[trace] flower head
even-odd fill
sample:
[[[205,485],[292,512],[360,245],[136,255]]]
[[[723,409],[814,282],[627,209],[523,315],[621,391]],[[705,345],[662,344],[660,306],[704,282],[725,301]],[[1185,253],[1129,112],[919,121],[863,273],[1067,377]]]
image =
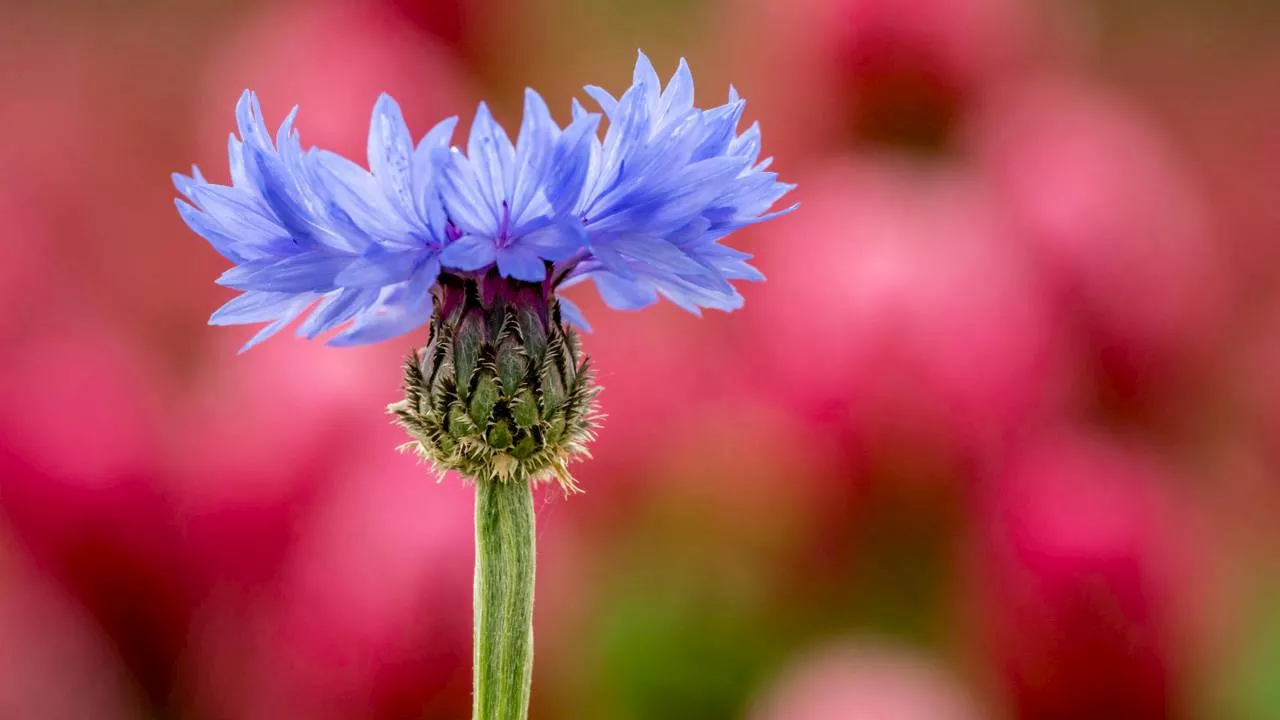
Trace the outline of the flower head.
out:
[[[578,224],[570,221],[568,212],[581,192],[587,169],[591,139],[600,119],[595,115],[581,114],[563,131],[556,125],[540,95],[527,89],[524,118],[515,146],[482,103],[473,122],[466,154],[456,149],[438,154],[440,191],[459,236],[445,250],[443,259],[454,270],[476,271],[495,265],[502,276],[530,282],[542,282],[548,275],[545,261],[568,261],[585,243],[585,234]]]
[[[213,314],[211,324],[269,323],[246,347],[262,341],[305,313],[297,334],[310,338],[340,328],[329,344],[354,345],[389,339],[428,322],[441,273],[476,279],[491,269],[513,281],[542,283],[548,293],[590,278],[611,307],[636,310],[663,296],[695,314],[702,308],[737,309],[743,300],[729,281],[764,279],[744,254],[720,243],[732,231],[779,215],[767,210],[791,189],[759,162],[759,126],[737,133],[744,103],[731,88],[727,104],[705,110],[694,105],[693,77],[683,60],[665,90],[648,58],[640,54],[632,86],[618,99],[596,86],[586,88],[609,122],[603,140],[596,132],[602,118],[574,101],[572,122],[561,129],[536,91],[526,91],[524,118],[515,144],[481,103],[464,149],[450,146],[457,118],[440,122],[415,145],[395,101],[384,95],[375,105],[368,143],[368,170],[333,153],[315,148],[303,152],[292,112],[271,140],[254,94],[246,92],[236,108],[240,136],[229,139],[232,185],[211,184],[195,169],[192,176],[174,175],[183,220],[235,265],[217,281],[243,293]],[[578,311],[562,300],[565,318],[582,325]]]
[[[586,327],[580,313],[556,290],[591,279],[609,306],[638,309],[665,297],[687,310],[739,308],[743,300],[730,281],[764,279],[747,261],[750,256],[720,243],[732,231],[779,215],[768,210],[791,189],[759,162],[759,128],[737,131],[744,103],[731,88],[727,104],[706,110],[694,106],[693,77],[684,61],[664,89],[648,59],[640,54],[632,86],[617,99],[598,87],[587,87],[609,124],[602,139],[597,132],[602,117],[573,102],[571,123],[561,128],[537,92],[527,90],[523,122],[514,144],[482,103],[472,123],[465,150],[450,145],[457,119],[443,120],[415,145],[395,101],[384,95],[375,105],[368,142],[368,170],[326,150],[303,151],[290,114],[271,141],[254,94],[246,92],[236,109],[240,135],[230,138],[231,187],[208,183],[199,172],[176,178],[179,211],[187,224],[235,264],[218,282],[243,292],[211,317],[211,324],[270,323],[245,348],[266,339],[306,312],[297,333],[310,338],[337,329],[329,344],[352,345],[385,340],[431,322],[430,342],[406,364],[405,400],[390,407],[425,458],[479,481],[555,478],[572,490],[567,462],[584,452],[596,423],[595,386],[572,325]]]
[[[268,338],[311,308],[297,334],[310,338],[349,323],[347,327],[328,342],[335,345],[357,345],[395,337],[424,324],[431,315],[431,291],[440,273],[440,252],[448,240],[448,222],[434,184],[433,148],[446,146],[456,121],[447,119],[427,134],[415,150],[396,102],[385,96],[377,104],[369,137],[369,172],[334,153],[314,148],[304,153],[293,125],[296,108],[281,125],[274,143],[265,128],[257,98],[247,91],[236,106],[239,134],[228,141],[232,186],[209,184],[196,167],[191,177],[175,174],[174,183],[187,200],[178,199],[177,208],[188,225],[235,265],[218,279],[218,283],[243,292],[212,315],[210,324],[221,325],[271,322],[246,345],[246,349]]]
[[[761,135],[757,124],[738,135],[737,129],[745,104],[731,87],[727,103],[706,111],[694,106],[693,75],[683,59],[665,90],[647,57],[639,55],[632,86],[618,99],[594,85],[587,88],[611,122],[603,142],[593,138],[592,160],[583,191],[576,208],[588,238],[589,258],[572,270],[570,277],[592,277],[608,305],[618,309],[635,309],[654,303],[660,294],[695,314],[704,306],[728,311],[741,307],[742,299],[729,280],[762,280],[764,276],[745,262],[750,256],[720,244],[720,240],[737,229],[786,213],[764,214],[794,186],[778,182],[775,173],[767,172],[771,159],[758,162]],[[585,112],[575,104],[575,116]]]

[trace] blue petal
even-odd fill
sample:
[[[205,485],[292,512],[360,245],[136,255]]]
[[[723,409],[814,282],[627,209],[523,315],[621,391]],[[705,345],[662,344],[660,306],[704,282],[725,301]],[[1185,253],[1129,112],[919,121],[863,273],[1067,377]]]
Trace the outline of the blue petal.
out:
[[[703,116],[707,126],[706,137],[693,155],[693,160],[701,160],[725,153],[736,135],[736,128],[739,122],[746,103],[740,100],[708,111]]]
[[[419,328],[430,320],[432,313],[432,307],[430,302],[411,305],[387,306],[381,314],[370,314],[365,317],[358,317],[351,327],[328,341],[327,345],[335,347],[350,347],[375,343],[394,338]]]
[[[408,282],[382,289],[374,303],[357,315],[351,327],[327,341],[330,346],[347,347],[378,342],[398,336],[422,326],[430,319],[433,310],[430,289],[435,282],[440,270],[439,263],[432,261],[420,268]]]
[[[519,246],[533,251],[541,258],[555,262],[567,261],[586,247],[586,233],[581,224],[571,219],[551,224],[527,234],[520,238],[518,242]]]
[[[546,267],[544,262],[534,250],[516,245],[497,250],[496,258],[498,269],[502,276],[529,282],[540,282],[546,278]]]
[[[558,130],[543,99],[533,89],[526,89],[524,117],[517,142],[514,172],[516,177],[514,187],[510,196],[510,207],[512,220],[518,224],[525,219],[525,212],[546,177],[546,165],[550,160]]]
[[[235,188],[217,185],[200,185],[192,188],[192,196],[197,205],[230,236],[243,243],[264,244],[272,240],[289,238],[289,234],[276,218],[263,214],[250,194]]]
[[[722,193],[725,186],[736,178],[743,168],[743,162],[737,158],[718,157],[696,162],[686,167],[677,181],[668,186],[665,200],[650,220],[656,227],[665,227],[675,223],[683,223],[706,207]]]
[[[209,217],[181,199],[175,199],[175,203],[181,217],[189,228],[205,239],[220,254],[233,262],[238,263],[251,259],[237,249],[237,240],[223,233]]]
[[[627,257],[637,260],[654,269],[676,274],[685,273],[697,273],[702,269],[699,264],[674,245],[662,239],[649,236],[635,235],[617,239],[610,244],[610,248]]]
[[[194,177],[190,177],[177,173],[172,173],[171,178],[176,189],[184,196],[189,199],[192,199],[192,188],[198,184]]]
[[[256,149],[265,150],[271,148],[271,140],[266,131],[259,102],[253,91],[245,90],[237,104],[236,111],[238,130],[245,143]]]
[[[335,284],[345,287],[376,288],[405,281],[411,276],[421,263],[431,259],[427,250],[390,252],[376,250],[355,259],[338,273],[335,278]]]
[[[743,133],[730,141],[728,151],[731,155],[743,158],[753,164],[758,157],[761,147],[761,134],[759,122],[755,122]]]
[[[592,256],[609,272],[629,281],[634,281],[637,277],[626,259],[614,247],[601,243],[593,243],[591,247]]]
[[[314,244],[313,227],[307,220],[305,210],[292,193],[291,186],[293,182],[288,171],[278,157],[266,150],[252,149],[246,158],[246,171],[251,180],[251,184],[258,189],[274,217],[287,231],[296,242],[309,246]]]
[[[494,211],[486,197],[487,193],[475,172],[473,163],[459,152],[454,150],[440,153],[437,157],[440,169],[438,178],[443,205],[449,217],[457,227],[466,233],[494,237],[498,234],[500,214]]]
[[[487,203],[495,217],[501,217],[503,203],[508,200],[513,189],[514,149],[507,135],[494,119],[486,103],[480,103],[471,128],[467,152],[480,186],[484,190]]]
[[[260,343],[272,337],[285,327],[314,302],[317,296],[309,294],[296,295],[294,302],[282,313],[278,319],[254,335],[238,352],[243,353]]]
[[[276,140],[277,151],[283,155],[287,146],[293,145],[297,145],[297,136],[293,129],[293,125],[299,113],[299,107],[295,105],[290,111],[278,129]]]
[[[601,108],[605,115],[612,119],[616,113],[619,101],[603,88],[593,85],[588,85],[584,89],[597,103]]]
[[[650,132],[650,108],[644,99],[644,88],[634,86],[622,96],[617,113],[611,117],[611,124],[606,133],[602,151],[602,165],[589,192],[596,196],[603,195],[613,188],[619,180],[627,159],[637,156],[644,151]]]
[[[245,157],[243,145],[233,132],[228,139],[228,152],[230,172],[233,186],[245,190],[255,190],[245,170]]]
[[[619,163],[622,157],[641,148],[648,141],[651,118],[651,107],[644,99],[644,88],[635,85],[624,94],[619,104],[619,117],[611,125],[606,135],[604,149],[607,157],[612,157]]]
[[[345,288],[328,294],[311,312],[309,316],[299,327],[296,332],[297,336],[311,339],[348,321],[375,299],[378,293],[377,289]]]
[[[315,252],[306,252],[279,260],[258,261],[238,266],[227,271],[217,280],[218,284],[242,290],[256,290],[276,292],[328,292],[337,288],[334,277],[352,261],[353,257]]]
[[[440,261],[444,266],[466,271],[478,270],[493,264],[496,258],[496,245],[492,238],[474,235],[465,235],[444,248],[440,256]]]
[[[562,296],[558,296],[557,299],[559,303],[560,311],[562,320],[585,332],[592,332],[592,328],[581,309],[572,301]]]
[[[693,108],[694,97],[694,83],[691,71],[685,59],[681,58],[678,68],[661,97],[660,116],[682,113]]]
[[[673,277],[653,277],[652,282],[655,289],[678,306],[695,315],[700,315],[700,308],[716,309],[728,312],[742,307],[744,300],[736,290],[723,291],[718,289],[702,287],[683,278]]]
[[[661,81],[648,57],[640,50],[633,74],[633,86],[643,89],[645,103],[651,107],[655,107],[659,99],[659,94],[661,86]]]
[[[600,273],[592,276],[602,298],[609,307],[619,310],[638,310],[656,303],[658,298],[657,292],[646,284],[640,281],[629,281],[618,277],[610,273]]]
[[[317,151],[308,156],[322,190],[332,203],[346,215],[355,226],[365,232],[388,240],[404,238],[411,232],[411,228],[393,207],[390,200],[383,192],[377,179],[358,165],[337,154],[327,151]]]
[[[548,170],[547,199],[556,214],[562,214],[569,211],[578,204],[588,173],[591,156],[591,148],[600,119],[598,115],[586,115],[575,120],[563,133],[556,144],[555,151]]]
[[[384,93],[379,98],[373,111],[367,149],[370,168],[385,195],[406,219],[417,217],[413,197],[413,164],[414,146],[399,106],[394,99]]]
[[[439,151],[447,151],[458,121],[457,116],[446,119],[434,126],[420,142],[414,153],[414,200],[418,216],[426,222],[433,232],[442,238],[444,230],[443,211],[440,207],[439,190],[435,182],[436,170],[435,154]]]
[[[264,322],[277,319],[288,312],[299,299],[299,295],[292,293],[249,291],[241,294],[226,303],[212,314],[208,322],[209,325],[220,326]],[[319,296],[313,295],[312,300]]]

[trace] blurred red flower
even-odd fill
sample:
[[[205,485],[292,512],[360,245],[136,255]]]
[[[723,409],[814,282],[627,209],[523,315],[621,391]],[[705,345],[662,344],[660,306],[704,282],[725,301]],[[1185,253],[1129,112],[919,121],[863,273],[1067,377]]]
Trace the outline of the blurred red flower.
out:
[[[979,165],[1000,187],[1000,198],[1045,269],[1055,292],[1069,313],[1065,318],[1082,330],[1090,353],[1101,361],[1103,370],[1126,386],[1158,381],[1205,351],[1221,324],[1226,302],[1226,281],[1205,205],[1179,158],[1158,131],[1119,97],[1079,80],[1033,76],[992,96],[972,127],[971,139]]]
[[[243,594],[215,591],[198,614],[192,635],[198,655],[189,668],[201,704],[218,716],[253,718],[331,718],[452,717],[465,715],[470,702],[471,492],[454,479],[435,485],[415,458],[373,445],[339,463],[307,512],[294,507],[290,548],[271,580]]]
[[[812,651],[795,662],[757,703],[749,716],[753,720],[857,720],[864,717],[882,720],[975,720],[982,715],[961,683],[925,657],[881,643],[862,641],[829,646]]]
[[[975,578],[976,597],[991,658],[1003,672],[1015,718],[1153,718],[1173,716],[1185,689],[1179,660],[1189,635],[1187,595],[1195,582],[1184,535],[1192,526],[1177,514],[1172,476],[1155,459],[1102,436],[1066,435],[1048,437],[1027,447],[990,486],[977,514],[979,575]]]
[[[1021,0],[802,0],[795,2],[743,0],[728,5],[733,30],[723,36],[738,41],[742,33],[752,35],[754,42],[737,42],[730,51],[739,73],[756,84],[743,86],[766,127],[773,131],[779,154],[789,154],[793,148],[819,152],[845,141],[940,149],[948,145],[953,128],[983,92],[1005,79],[1076,53],[1086,24],[1078,8]]]
[[[767,380],[754,383],[776,401],[821,425],[841,428],[845,436],[869,452],[905,450],[948,459],[981,461],[998,452],[1015,436],[1052,410],[1063,378],[1055,310],[1040,288],[1039,278],[995,203],[976,178],[954,168],[929,169],[888,160],[831,166],[801,182],[802,211],[760,247],[759,265],[770,277],[765,289],[748,296],[752,311],[741,320],[756,325],[757,346],[744,360]],[[804,239],[805,252],[795,252],[795,239]]]
[[[0,717],[46,720],[77,720],[90,717],[105,720],[124,720],[141,716],[141,708],[131,678],[121,665],[111,643],[85,609],[45,574],[28,564],[22,548],[0,522],[0,599]]]
[[[398,99],[412,132],[421,134],[447,115],[467,112],[467,79],[449,48],[401,22],[386,4],[321,0],[269,3],[250,15],[213,58],[199,115],[207,125],[195,129],[207,146],[202,163],[210,168],[225,167],[226,138],[234,126],[234,102],[245,88],[254,89],[261,99],[268,124],[278,124],[293,105],[301,107],[298,125],[305,146],[317,145],[351,158],[364,158],[371,113],[379,93],[388,92]]]
[[[188,600],[181,574],[179,533],[158,476],[161,398],[154,367],[124,338],[108,329],[104,322],[85,313],[77,317],[53,314],[10,353],[0,384],[0,492],[10,527],[41,570],[67,587],[102,626],[153,701],[161,701],[171,690],[169,669],[181,650]]]

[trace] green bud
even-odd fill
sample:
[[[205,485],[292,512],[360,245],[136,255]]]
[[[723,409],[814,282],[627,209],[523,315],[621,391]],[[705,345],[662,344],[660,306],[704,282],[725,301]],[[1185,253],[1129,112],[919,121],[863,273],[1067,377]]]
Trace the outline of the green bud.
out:
[[[591,441],[597,416],[594,399],[599,389],[592,383],[588,360],[581,351],[574,329],[560,322],[555,298],[547,299],[542,285],[502,279],[493,272],[481,279],[443,275],[437,288],[429,344],[407,360],[404,381],[405,400],[388,408],[415,441],[418,452],[442,470],[454,470],[475,481],[521,481],[558,480],[566,490],[577,490],[566,467]]]
[[[484,346],[484,324],[481,314],[465,315],[453,339],[452,346],[453,350],[454,380],[459,391],[465,399],[471,386],[472,377],[478,363],[481,351]]]
[[[490,446],[495,449],[506,449],[511,447],[513,440],[508,422],[502,419],[498,419],[490,428],[487,435],[488,441]]]
[[[548,442],[558,442],[564,435],[567,425],[567,419],[564,413],[557,413],[547,422],[544,428],[544,435]]]
[[[437,437],[435,442],[438,448],[445,453],[451,455],[457,451],[458,445],[458,441],[451,435],[447,433],[440,433]]]
[[[540,376],[541,406],[544,418],[548,418],[560,408],[565,398],[565,388],[560,376],[560,372],[556,365],[551,363],[546,363]]]
[[[480,377],[471,396],[469,407],[469,414],[478,427],[484,428],[490,424],[492,412],[500,397],[498,384],[490,373],[484,372]]]
[[[520,348],[518,338],[506,338],[498,347],[496,355],[496,362],[498,374],[504,395],[511,397],[515,396],[526,373],[526,361]]]
[[[538,402],[532,390],[526,388],[520,391],[511,404],[511,414],[518,427],[525,429],[531,428],[538,424],[539,418]]]
[[[518,321],[525,350],[533,367],[541,366],[546,351],[547,341],[547,332],[543,319],[535,312],[529,309],[518,311]]]
[[[455,438],[460,440],[475,434],[478,429],[459,402],[454,402],[449,412],[447,425],[448,433]],[[428,424],[431,419],[424,416],[422,419],[424,424]]]
[[[538,448],[538,443],[533,436],[527,433],[523,433],[515,448],[511,453],[518,459],[524,460],[532,457]]]

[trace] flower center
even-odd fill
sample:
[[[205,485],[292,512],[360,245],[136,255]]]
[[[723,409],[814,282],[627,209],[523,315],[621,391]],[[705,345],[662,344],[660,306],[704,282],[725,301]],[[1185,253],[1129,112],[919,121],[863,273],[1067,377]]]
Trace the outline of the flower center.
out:
[[[512,238],[510,234],[510,224],[511,216],[509,202],[504,200],[502,204],[502,217],[498,228],[498,232],[496,240],[497,247],[502,248],[506,248],[511,242]]]

